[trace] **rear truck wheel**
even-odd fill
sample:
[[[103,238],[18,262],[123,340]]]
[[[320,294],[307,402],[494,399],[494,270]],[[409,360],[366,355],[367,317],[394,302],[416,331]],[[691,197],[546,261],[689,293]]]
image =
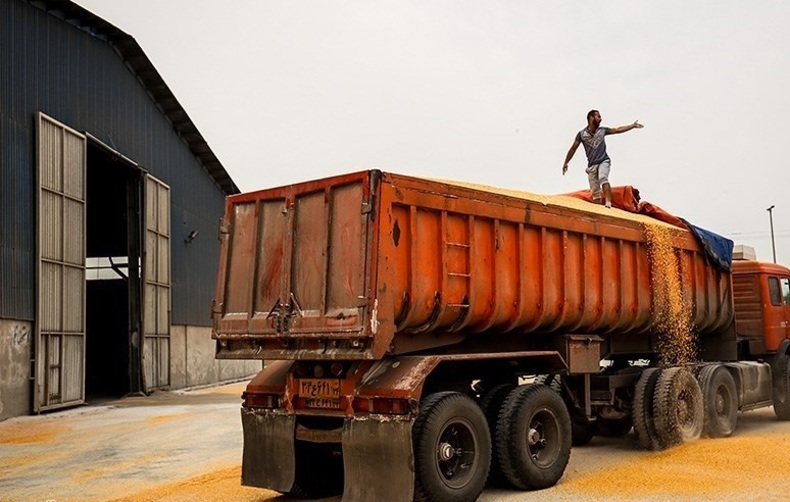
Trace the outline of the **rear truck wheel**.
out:
[[[662,447],[666,448],[699,438],[703,429],[704,411],[702,394],[699,384],[690,370],[682,367],[672,367],[663,370],[659,376],[653,400],[653,409],[655,426],[659,442]]]
[[[561,394],[562,389],[562,385],[561,376],[554,374],[549,375],[538,375],[535,379],[533,383],[538,384],[546,385],[559,394]]]
[[[496,450],[496,444],[495,440],[498,417],[506,398],[511,391],[515,388],[515,384],[501,384],[496,386],[484,393],[480,402],[480,406],[486,419],[492,440],[492,447],[491,464],[487,484],[495,486],[504,485],[506,481],[502,473]]]
[[[698,377],[699,385],[702,391],[704,412],[703,419],[703,434],[708,437],[715,438],[729,437],[734,431],[737,423],[738,413],[738,396],[735,382],[731,374],[724,366],[712,364],[704,366],[700,369]]]
[[[773,390],[772,394],[774,411],[778,419],[783,420],[790,420],[790,356],[781,352],[776,357],[773,367]]]
[[[593,439],[595,431],[593,426],[582,412],[578,414],[572,412],[571,416],[572,446],[583,446],[589,443]],[[534,384],[547,386],[560,395],[562,395],[562,381],[559,375],[553,374],[551,375],[538,375],[535,379]]]
[[[631,413],[637,444],[640,448],[647,449],[659,449],[658,438],[653,418],[653,400],[656,383],[661,372],[658,368],[650,368],[643,371],[635,387]]]
[[[491,439],[484,414],[472,398],[457,392],[441,392],[430,395],[421,402],[419,414],[413,428],[413,436],[415,471],[415,499],[422,501],[476,501],[483,489],[488,475],[491,459]]]
[[[565,404],[559,394],[544,385],[526,385],[515,388],[507,397],[499,417],[496,431],[497,453],[502,472],[509,483],[518,489],[531,490],[547,488],[555,485],[562,476],[569,460],[571,447],[571,419]]]

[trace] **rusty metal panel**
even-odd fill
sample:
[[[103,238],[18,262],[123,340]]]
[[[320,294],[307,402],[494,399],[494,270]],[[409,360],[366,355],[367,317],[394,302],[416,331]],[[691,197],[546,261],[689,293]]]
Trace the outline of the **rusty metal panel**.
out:
[[[331,272],[327,270],[327,226],[330,221],[328,217],[324,191],[296,197],[294,208],[293,255],[292,270],[292,290],[300,306],[304,317],[313,318],[320,317],[325,311],[324,297],[325,285]]]
[[[566,341],[565,361],[567,362],[570,374],[588,373],[593,374],[599,372],[602,356],[600,348],[603,341],[601,337],[593,335],[567,335]]]
[[[254,266],[255,246],[255,216],[256,206],[252,203],[234,205],[231,224],[233,231],[227,246],[228,260],[228,281],[225,287],[225,311],[229,319],[238,317],[246,321],[251,304],[252,287],[254,276],[251,272]],[[278,277],[278,282],[282,279]]]
[[[214,317],[214,337],[224,342],[218,346],[218,358],[380,358],[386,353],[404,353],[455,343],[475,333],[514,334],[512,339],[530,343],[529,335],[573,334],[648,336],[656,329],[652,272],[644,224],[636,219],[596,214],[557,203],[553,204],[430,180],[371,171],[230,197],[225,218],[231,235],[223,242]],[[670,231],[685,297],[690,299],[695,328],[704,335],[727,327],[733,319],[729,274],[710,266],[690,232],[676,227]],[[252,297],[265,295],[273,308]],[[276,244],[263,234],[269,229],[276,237]]]
[[[356,395],[368,397],[387,397],[419,399],[425,379],[436,367],[442,361],[441,357],[435,356],[403,356],[375,362],[365,374],[360,383],[355,389]]]
[[[364,288],[366,267],[365,258],[365,230],[366,218],[361,214],[364,202],[361,184],[339,186],[330,192],[330,234],[328,238],[328,269],[331,273],[327,277],[327,286],[325,306],[327,318],[347,318],[362,315],[359,306],[361,297],[365,296]]]
[[[409,340],[412,348],[416,342],[409,334],[459,332],[469,334],[482,332],[525,334],[581,333],[641,335],[654,330],[652,277],[647,245],[641,222],[587,213],[575,208],[553,205],[420,179],[384,174],[381,192],[381,233],[379,253],[390,263],[378,278],[378,288],[387,290],[393,307],[396,353],[401,340]],[[728,273],[718,271],[706,261],[703,252],[687,230],[671,230],[685,294],[692,299],[692,315],[696,329],[704,334],[727,327],[733,316]]]
[[[369,292],[375,271],[369,260],[371,233],[370,179],[368,172],[271,190],[251,193],[229,198],[225,222],[229,234],[222,239],[220,263],[214,309],[214,334],[226,340],[236,340],[259,354],[264,353],[248,344],[254,339],[267,340],[286,352],[296,349],[328,353],[339,351],[354,354],[352,358],[369,358],[373,334],[366,330],[376,328],[369,321],[376,305]],[[236,342],[230,342],[219,347],[223,351]]]
[[[257,275],[250,278],[254,283],[256,289],[254,309],[260,325],[267,326],[267,321],[261,317],[270,311],[272,307],[278,303],[285,288],[283,282],[286,278],[284,272],[285,268],[284,257],[289,226],[289,221],[284,210],[286,203],[284,199],[277,199],[261,202],[259,208],[260,214],[258,231],[260,236],[258,249],[253,251],[258,255],[254,257],[258,267]]]

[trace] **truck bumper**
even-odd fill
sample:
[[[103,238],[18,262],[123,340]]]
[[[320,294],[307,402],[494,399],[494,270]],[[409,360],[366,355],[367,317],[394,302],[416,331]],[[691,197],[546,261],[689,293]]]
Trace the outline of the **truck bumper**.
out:
[[[409,502],[413,499],[414,467],[412,444],[412,427],[414,420],[406,416],[372,415],[363,418],[357,417],[346,419],[339,439],[342,445],[344,479],[343,502],[352,502],[377,500],[386,494],[388,500]],[[261,412],[242,408],[242,422],[244,437],[242,472],[242,485],[266,488],[286,493],[292,490],[298,468],[296,460],[296,416],[274,411]]]

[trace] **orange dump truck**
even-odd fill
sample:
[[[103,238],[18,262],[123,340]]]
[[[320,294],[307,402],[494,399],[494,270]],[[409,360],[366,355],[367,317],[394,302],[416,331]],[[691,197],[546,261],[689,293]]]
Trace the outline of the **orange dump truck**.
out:
[[[552,487],[562,476],[573,444],[583,444],[595,434],[622,435],[634,428],[637,442],[647,448],[663,448],[700,435],[724,436],[733,432],[738,410],[776,403],[777,416],[789,419],[790,270],[756,262],[736,263],[732,271],[714,265],[691,231],[618,210],[610,210],[565,197],[550,197],[398,175],[373,170],[229,197],[221,232],[221,256],[212,318],[217,359],[266,359],[266,366],[247,386],[242,407],[244,438],[242,483],[302,496],[343,495],[343,500],[476,500],[488,480],[497,480],[522,490]],[[663,300],[656,287],[661,275],[677,277],[689,333],[693,333],[694,361],[674,361],[659,354],[667,340],[666,319],[656,314]],[[665,275],[654,267],[656,251],[647,240],[649,227],[669,238],[672,269]]]

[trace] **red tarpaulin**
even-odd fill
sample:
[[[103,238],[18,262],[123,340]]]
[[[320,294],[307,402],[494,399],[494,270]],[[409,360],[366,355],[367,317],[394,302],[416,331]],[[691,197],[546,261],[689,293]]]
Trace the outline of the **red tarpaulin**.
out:
[[[639,189],[631,186],[618,186],[611,187],[612,195],[612,205],[619,209],[648,216],[673,225],[683,228],[688,228],[686,224],[679,218],[671,214],[657,206],[648,202],[640,201]],[[581,190],[576,192],[565,194],[564,195],[573,197],[593,203],[593,201],[590,190]]]

